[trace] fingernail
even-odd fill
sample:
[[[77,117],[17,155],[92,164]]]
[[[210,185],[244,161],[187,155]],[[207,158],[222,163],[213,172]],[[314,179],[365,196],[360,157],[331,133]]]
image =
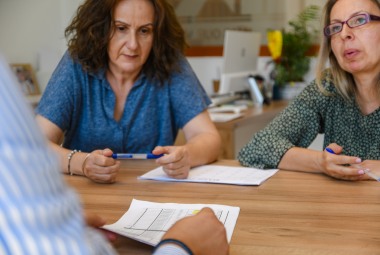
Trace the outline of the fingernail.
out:
[[[356,161],[356,163],[360,163],[362,160],[359,158],[357,158]]]
[[[366,172],[364,170],[360,170],[359,169],[358,174],[362,175]]]

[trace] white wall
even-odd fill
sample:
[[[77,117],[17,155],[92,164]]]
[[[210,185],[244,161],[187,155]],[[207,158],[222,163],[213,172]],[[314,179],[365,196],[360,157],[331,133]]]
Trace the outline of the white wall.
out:
[[[52,71],[66,48],[66,41],[64,37],[64,28],[67,26],[77,7],[81,1],[79,0],[0,0],[0,51],[6,58],[9,63],[31,63],[36,72],[40,86],[43,89]],[[41,57],[43,60],[41,64]]]
[[[66,41],[64,37],[64,30],[72,17],[77,7],[84,0],[0,0],[0,51],[10,63],[31,63],[36,72],[41,91],[43,91],[53,69],[66,49]],[[212,79],[220,79],[220,73],[222,62],[222,57],[208,57],[204,58],[189,58],[191,64],[208,92],[212,92]],[[267,58],[260,58],[259,67],[265,73],[268,69],[265,68]],[[288,0],[287,5],[300,6],[304,0]],[[320,3],[326,0],[318,0]],[[289,12],[289,17],[293,14]],[[192,0],[183,0],[186,1],[194,1]]]

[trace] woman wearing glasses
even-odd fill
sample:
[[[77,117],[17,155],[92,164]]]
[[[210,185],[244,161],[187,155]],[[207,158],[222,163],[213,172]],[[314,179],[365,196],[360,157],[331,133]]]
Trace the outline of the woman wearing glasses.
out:
[[[334,178],[348,180],[363,180],[376,179],[380,174],[380,37],[380,0],[328,0],[324,9],[324,36],[321,45],[316,79],[271,123],[263,130],[255,135],[251,141],[240,151],[238,158],[242,165],[263,168],[279,168],[285,170],[324,173]],[[318,133],[324,133],[324,151],[318,151],[307,149]]]

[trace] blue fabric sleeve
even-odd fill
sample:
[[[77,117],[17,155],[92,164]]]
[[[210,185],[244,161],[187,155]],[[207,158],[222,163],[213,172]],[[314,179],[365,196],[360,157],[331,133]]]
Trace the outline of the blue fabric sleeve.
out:
[[[7,64],[0,59],[0,124],[0,182],[0,254],[8,255],[15,254],[97,254],[101,255],[114,254],[112,247],[96,229],[86,227],[82,214],[82,208],[78,197],[74,191],[67,186],[62,177],[58,157],[48,146],[45,138],[34,121],[32,111],[28,108],[15,79],[12,75]]]
[[[172,111],[175,112],[176,120],[176,125],[181,128],[185,125],[192,119],[205,110],[211,102],[204,89],[191,67],[187,60],[184,58],[180,64],[182,69],[180,74],[175,75],[170,85],[170,98],[172,107]]]

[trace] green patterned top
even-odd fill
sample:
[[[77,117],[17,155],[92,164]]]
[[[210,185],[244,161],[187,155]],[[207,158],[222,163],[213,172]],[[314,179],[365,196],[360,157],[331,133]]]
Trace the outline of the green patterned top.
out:
[[[350,103],[338,94],[336,88],[330,81],[323,80],[322,84],[331,95],[327,96],[320,91],[314,81],[303,90],[300,95],[291,102],[288,107],[273,120],[267,127],[255,134],[249,143],[243,147],[238,156],[238,159],[242,165],[264,169],[267,168],[276,168],[286,151],[295,146],[307,148],[313,141],[318,133],[324,133],[324,148],[331,143],[336,143],[344,148],[342,154],[359,157],[363,160],[368,159],[376,160],[380,159],[380,108],[368,115],[362,115],[359,107],[353,99]]]

